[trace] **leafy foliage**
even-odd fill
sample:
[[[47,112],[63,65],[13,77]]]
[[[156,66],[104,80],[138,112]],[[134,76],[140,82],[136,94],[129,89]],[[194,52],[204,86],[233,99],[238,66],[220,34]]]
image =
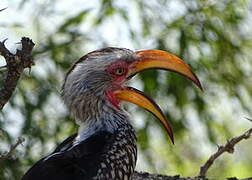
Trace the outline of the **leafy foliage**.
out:
[[[139,85],[143,91],[153,97],[161,106],[173,125],[175,133],[175,146],[170,145],[164,131],[151,115],[139,109],[128,107],[129,110],[137,114],[133,123],[137,131],[140,154],[138,169],[145,170],[173,175],[178,174],[189,176],[196,176],[200,166],[215,148],[215,144],[221,144],[227,139],[247,129],[252,124],[243,118],[252,116],[251,96],[252,92],[252,66],[251,55],[252,39],[251,13],[249,9],[250,1],[242,0],[207,1],[197,0],[146,1],[142,0],[126,2],[111,0],[94,1],[94,6],[88,1],[72,1],[71,5],[63,1],[32,1],[26,0],[20,2],[20,7],[11,7],[4,11],[0,12],[0,19],[11,11],[16,11],[23,14],[29,21],[21,26],[12,26],[18,24],[17,20],[6,21],[3,27],[9,31],[8,36],[13,36],[13,32],[18,37],[28,34],[37,44],[33,55],[37,65],[32,68],[32,72],[24,75],[13,98],[0,114],[0,150],[4,151],[19,136],[25,137],[25,143],[19,147],[14,159],[4,161],[0,166],[0,179],[20,179],[25,170],[42,157],[52,151],[55,146],[65,138],[76,131],[78,127],[74,124],[60,98],[60,89],[64,75],[73,62],[87,52],[106,46],[117,46],[135,49],[162,49],[174,53],[191,65],[203,84],[204,92],[200,92],[190,82],[176,74],[159,71],[146,71],[135,77],[133,84]],[[219,160],[209,173],[209,177],[246,177],[251,176],[252,169],[251,165],[252,161],[251,153],[252,143],[249,141],[237,149],[237,153],[233,156],[225,156]]]

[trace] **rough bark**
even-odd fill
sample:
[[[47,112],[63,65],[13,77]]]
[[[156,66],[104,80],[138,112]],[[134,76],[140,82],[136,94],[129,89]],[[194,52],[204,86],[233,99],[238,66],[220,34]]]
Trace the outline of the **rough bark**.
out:
[[[34,63],[31,57],[31,53],[33,48],[35,44],[33,43],[31,39],[24,37],[21,39],[21,43],[22,47],[21,50],[17,49],[16,54],[12,54],[5,46],[5,44],[4,44],[6,40],[0,42],[0,54],[5,58],[6,62],[6,66],[1,67],[3,68],[7,68],[7,75],[4,82],[3,86],[0,90],[0,110],[1,110],[11,97],[23,72],[25,68],[31,68],[31,66],[35,64]]]
[[[132,178],[130,179],[133,180],[206,180],[206,178],[202,177],[183,177],[185,178],[178,176],[180,175],[173,176],[169,176],[158,174],[152,174],[145,172],[135,172]]]

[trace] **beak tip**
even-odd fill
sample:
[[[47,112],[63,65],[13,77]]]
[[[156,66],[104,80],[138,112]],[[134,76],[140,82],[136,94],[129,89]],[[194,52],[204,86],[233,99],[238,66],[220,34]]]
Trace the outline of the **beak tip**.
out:
[[[171,127],[170,126],[167,130],[167,132],[172,143],[174,146],[174,136],[173,131]]]
[[[197,80],[196,84],[202,92],[203,91],[204,91],[202,86],[199,80]]]
[[[174,141],[174,137],[172,135],[171,139],[173,146],[175,144]]]
[[[169,133],[170,139],[171,141],[174,146],[174,136],[172,132],[170,135]]]
[[[188,78],[193,81],[198,88],[202,91],[203,91],[203,88],[200,81],[194,72],[191,71],[191,72],[193,76],[192,78]]]

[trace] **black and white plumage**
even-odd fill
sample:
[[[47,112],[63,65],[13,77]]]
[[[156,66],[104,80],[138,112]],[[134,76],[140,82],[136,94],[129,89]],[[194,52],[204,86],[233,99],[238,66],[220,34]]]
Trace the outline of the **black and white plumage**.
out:
[[[173,137],[171,128],[160,109],[155,102],[136,89],[124,86],[123,84],[136,73],[146,69],[155,68],[160,68],[175,71],[187,77],[200,87],[200,84],[197,78],[191,71],[189,67],[176,57],[166,52],[157,50],[138,51],[134,52],[130,50],[121,48],[105,48],[87,54],[74,64],[67,74],[62,89],[62,96],[65,103],[68,107],[71,114],[80,127],[78,133],[69,137],[58,146],[54,152],[36,163],[24,176],[21,180],[90,180],[88,179],[107,180],[120,179],[129,180],[135,168],[137,156],[136,138],[134,130],[130,123],[128,114],[120,107],[120,101],[127,101],[138,105],[153,113],[162,122],[173,142]],[[163,59],[165,62],[157,62],[158,59]]]
[[[136,150],[135,137],[132,132],[125,133],[124,128],[119,128],[118,131],[113,134],[106,131],[99,132],[93,135],[86,140],[74,145],[74,139],[76,138],[76,134],[70,137],[60,144],[52,154],[42,159],[38,162],[27,172],[23,178],[23,180],[28,180],[32,179],[41,180],[78,180],[101,179],[129,179],[130,176],[134,171],[136,160]]]

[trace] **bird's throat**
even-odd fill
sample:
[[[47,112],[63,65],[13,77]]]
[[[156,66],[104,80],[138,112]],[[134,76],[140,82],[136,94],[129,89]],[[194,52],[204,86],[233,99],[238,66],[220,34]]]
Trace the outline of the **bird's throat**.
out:
[[[95,134],[96,134],[99,132],[107,132],[113,134],[116,132],[118,132],[119,128],[126,127],[132,128],[129,122],[127,114],[121,111],[113,112],[113,113],[108,110],[110,109],[107,109],[102,116],[98,117],[99,118],[94,117],[86,120],[84,121],[79,122],[79,125],[78,136],[76,137],[76,141],[79,142],[84,141]],[[125,128],[125,131],[127,131],[127,128]]]
[[[106,97],[109,102],[118,109],[120,109],[120,100],[117,99],[114,93],[114,90],[107,90],[106,93]]]

